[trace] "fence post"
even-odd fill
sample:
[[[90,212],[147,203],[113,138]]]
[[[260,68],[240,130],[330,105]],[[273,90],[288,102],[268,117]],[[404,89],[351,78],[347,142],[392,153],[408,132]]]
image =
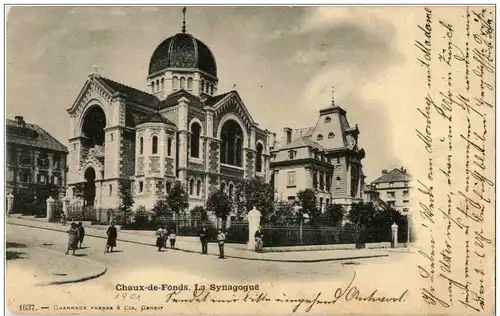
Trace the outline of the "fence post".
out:
[[[9,193],[7,197],[7,216],[9,216],[13,209],[14,195],[11,193]]]
[[[54,202],[54,200],[53,198],[49,196],[49,197],[46,201],[47,208],[47,212],[46,219],[48,223],[52,218]]]
[[[260,225],[261,212],[259,211],[254,207],[253,208],[248,214],[249,231],[248,248],[246,249],[254,251],[255,249],[255,240],[254,236]]]
[[[68,209],[70,201],[70,200],[66,195],[62,200],[62,204],[63,212],[66,218],[67,218],[68,214]]]
[[[398,225],[395,223],[393,223],[392,227],[391,225],[392,233],[392,248],[397,248],[398,246]]]

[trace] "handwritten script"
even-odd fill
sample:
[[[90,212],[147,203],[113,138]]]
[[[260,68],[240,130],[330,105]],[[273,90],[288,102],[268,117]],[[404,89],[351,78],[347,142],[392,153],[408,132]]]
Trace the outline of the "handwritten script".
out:
[[[355,282],[356,276],[355,271],[352,278],[347,284],[336,288],[332,287],[331,291],[325,292],[316,292],[303,297],[299,296],[292,296],[285,293],[275,294],[271,294],[267,292],[251,289],[244,291],[224,291],[212,290],[206,286],[197,284],[193,287],[188,288],[163,291],[165,299],[163,304],[156,304],[153,306],[140,304],[140,293],[133,293],[125,292],[119,293],[113,298],[116,300],[131,302],[135,301],[133,305],[127,305],[122,308],[129,311],[143,312],[153,310],[163,310],[167,305],[174,304],[238,304],[242,303],[251,304],[283,304],[290,305],[292,312],[311,312],[315,306],[340,304],[347,302],[357,303],[388,304],[399,304],[405,302],[408,293],[407,289],[402,291],[391,296],[386,295],[377,289],[366,291],[359,289]],[[162,287],[157,287],[160,292]]]
[[[417,269],[425,284],[421,289],[421,298],[428,304],[442,310],[457,308],[471,312],[489,311],[493,305],[491,288],[494,232],[493,228],[494,210],[494,77],[495,72],[494,51],[494,8],[462,7],[454,11],[435,8],[422,8],[416,31],[415,45],[417,52],[416,63],[422,71],[422,90],[421,101],[416,110],[420,119],[415,134],[419,142],[419,157],[425,157],[421,161],[422,167],[417,184],[417,210],[415,218],[418,223],[422,245]]]

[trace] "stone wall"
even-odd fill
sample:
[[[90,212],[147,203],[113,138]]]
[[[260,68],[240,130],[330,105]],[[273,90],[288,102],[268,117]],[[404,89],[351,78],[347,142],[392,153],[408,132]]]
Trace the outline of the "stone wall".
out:
[[[123,131],[121,139],[122,139],[120,151],[121,152],[120,169],[120,177],[127,179],[135,174],[135,132],[127,131]]]
[[[255,152],[251,151],[252,150],[247,150],[245,154],[246,154],[246,173],[248,177],[253,177],[255,173],[255,161],[254,163],[255,156]]]
[[[220,147],[218,142],[216,141],[212,141],[210,142],[209,155],[209,171],[213,173],[217,173],[218,172],[219,158],[219,153]]]

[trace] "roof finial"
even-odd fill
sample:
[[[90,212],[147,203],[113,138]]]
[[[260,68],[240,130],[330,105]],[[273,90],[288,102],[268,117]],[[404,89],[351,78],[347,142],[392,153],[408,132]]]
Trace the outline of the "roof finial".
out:
[[[236,90],[236,84],[233,84],[233,88],[232,86],[233,90]]]
[[[185,6],[182,11],[183,15],[183,20],[182,33],[186,33],[186,13],[187,9]]]
[[[332,95],[331,106],[334,107],[335,107],[335,103],[334,90],[334,86],[332,86]]]

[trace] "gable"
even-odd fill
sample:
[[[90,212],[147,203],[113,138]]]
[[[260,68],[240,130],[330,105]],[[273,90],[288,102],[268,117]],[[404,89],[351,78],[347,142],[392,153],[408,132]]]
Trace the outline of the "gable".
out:
[[[86,82],[76,99],[71,108],[67,109],[67,111],[70,115],[74,115],[79,116],[84,111],[85,107],[90,101],[95,100],[99,103],[104,107],[110,106],[112,101],[112,95],[113,91],[111,91],[106,87],[98,82],[90,78]],[[106,112],[106,108],[102,110]]]
[[[228,94],[217,103],[213,105],[215,111],[214,116],[217,120],[222,119],[226,114],[231,113],[237,115],[242,121],[245,125],[245,127],[249,130],[257,125],[251,116],[249,112],[241,99],[236,91],[232,91],[232,92]]]

